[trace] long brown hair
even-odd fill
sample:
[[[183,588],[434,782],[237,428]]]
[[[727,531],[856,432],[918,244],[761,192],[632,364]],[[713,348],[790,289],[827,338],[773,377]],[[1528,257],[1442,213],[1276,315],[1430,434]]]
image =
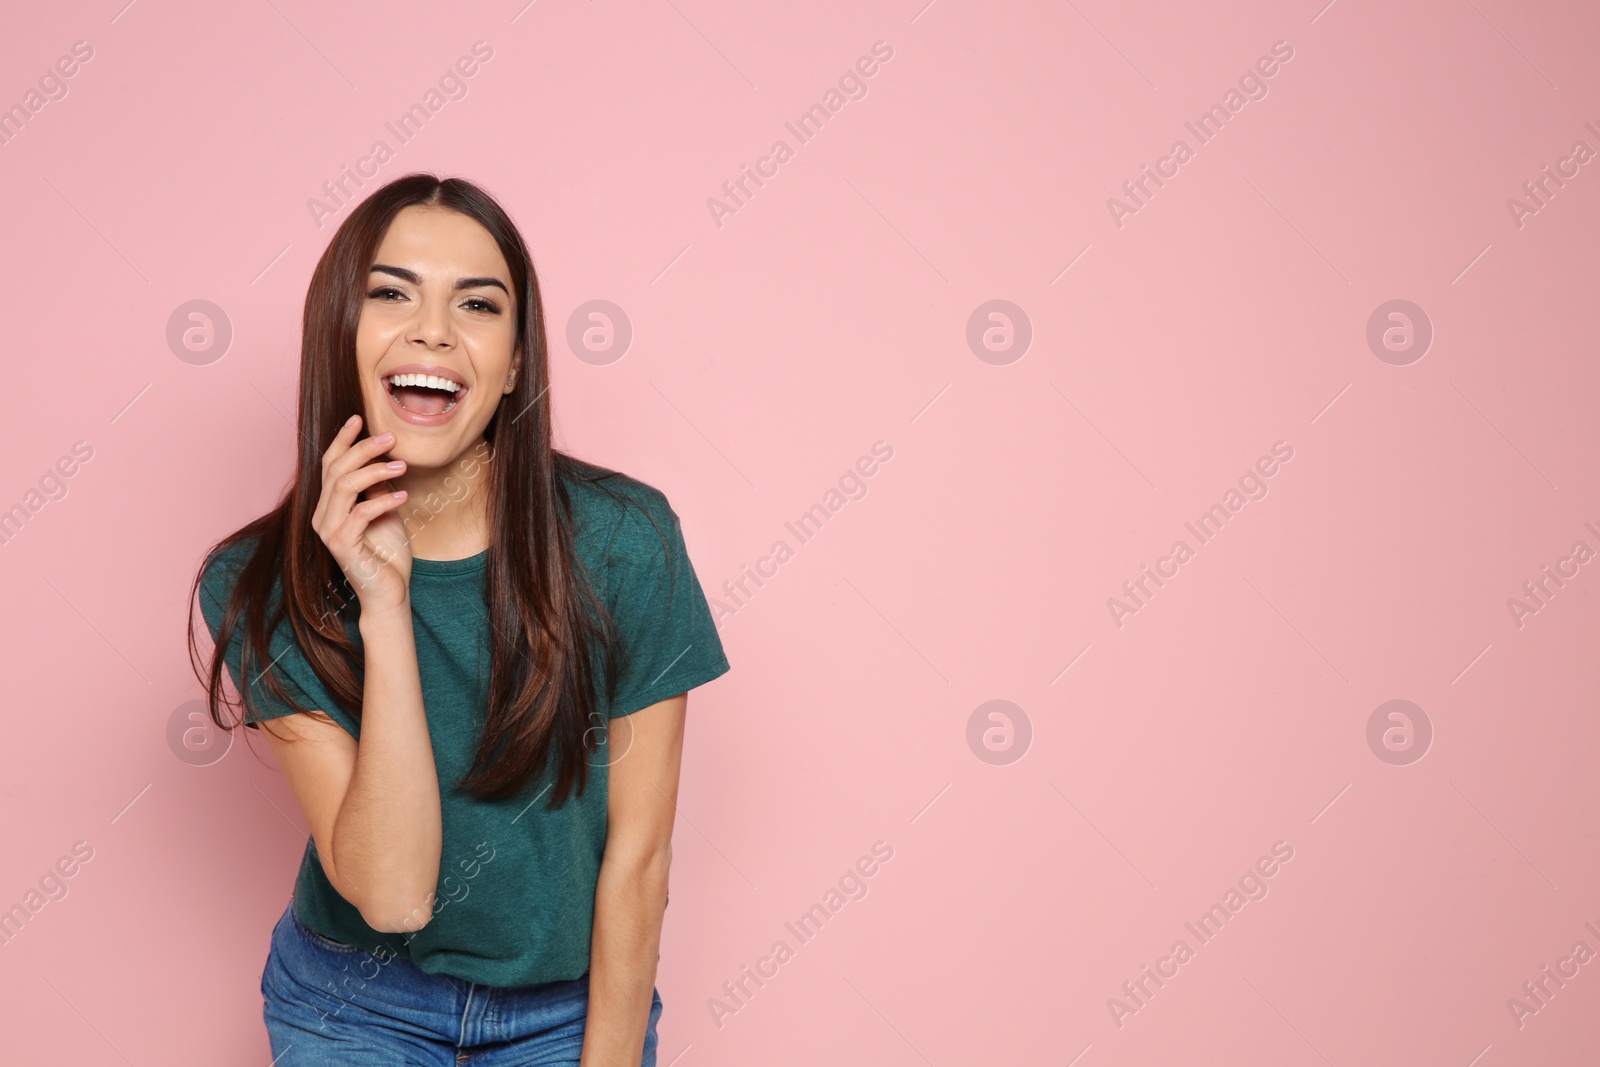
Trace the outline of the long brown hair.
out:
[[[490,540],[484,579],[491,633],[491,667],[484,729],[474,762],[459,786],[483,799],[506,799],[519,794],[553,757],[560,767],[548,806],[560,806],[573,789],[583,794],[591,752],[599,747],[597,670],[614,688],[623,653],[613,622],[593,591],[575,550],[568,478],[599,484],[619,475],[554,448],[545,324],[538,281],[529,252],[513,222],[495,200],[470,181],[415,172],[373,191],[339,227],[315,268],[306,297],[303,318],[296,477],[274,509],[214,545],[207,560],[236,543],[255,540],[227,602],[206,677],[200,673],[193,609],[205,568],[191,586],[190,661],[206,690],[212,720],[225,731],[243,723],[252,685],[244,684],[238,723],[224,721],[223,667],[236,628],[244,622],[240,674],[253,679],[262,663],[269,692],[304,712],[269,666],[269,636],[286,616],[298,646],[330,695],[359,720],[363,701],[356,654],[343,613],[329,604],[354,593],[310,521],[320,496],[322,455],[350,413],[364,410],[355,357],[355,337],[370,268],[385,232],[400,210],[411,205],[441,205],[475,219],[494,237],[509,268],[518,311],[516,341],[525,365],[483,432],[492,449],[487,488]],[[270,596],[281,576],[283,596]]]

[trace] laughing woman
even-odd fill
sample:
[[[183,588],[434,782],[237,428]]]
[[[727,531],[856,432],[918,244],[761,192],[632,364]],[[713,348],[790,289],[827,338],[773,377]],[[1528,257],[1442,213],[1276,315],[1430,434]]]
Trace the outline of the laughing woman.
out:
[[[545,325],[537,279],[525,243],[502,208],[473,183],[414,173],[378,189],[342,223],[314,271],[304,308],[296,475],[278,506],[211,548],[192,588],[215,645],[207,671],[190,626],[190,646],[218,726],[263,729],[311,831],[288,905],[273,932],[260,986],[275,1067],[334,1064],[654,1064],[661,1001],[655,985],[688,691],[730,670],[673,510],[661,492],[641,481],[576,459],[553,447]],[[242,700],[225,721],[224,666]]]

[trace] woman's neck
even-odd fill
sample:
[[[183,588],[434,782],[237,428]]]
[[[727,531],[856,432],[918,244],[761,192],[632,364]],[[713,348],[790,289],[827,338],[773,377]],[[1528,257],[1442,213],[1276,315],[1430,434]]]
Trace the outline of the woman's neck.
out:
[[[476,555],[488,548],[487,493],[491,446],[481,441],[446,468],[411,468],[392,484],[407,491],[408,497],[396,512],[403,521],[414,557],[432,560],[456,560]]]

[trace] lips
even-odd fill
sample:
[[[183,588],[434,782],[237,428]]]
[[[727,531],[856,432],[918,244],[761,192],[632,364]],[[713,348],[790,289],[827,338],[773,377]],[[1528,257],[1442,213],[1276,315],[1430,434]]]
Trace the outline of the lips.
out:
[[[427,364],[408,364],[387,369],[379,379],[397,416],[404,421],[417,425],[441,425],[451,419],[470,389],[459,374],[448,368]]]

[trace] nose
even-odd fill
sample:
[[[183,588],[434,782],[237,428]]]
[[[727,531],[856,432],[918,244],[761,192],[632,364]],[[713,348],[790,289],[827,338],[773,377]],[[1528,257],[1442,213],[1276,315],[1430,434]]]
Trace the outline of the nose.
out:
[[[427,349],[448,348],[454,344],[453,325],[449,315],[448,302],[424,298],[419,300],[416,314],[408,326],[406,340],[408,344],[419,344]]]

